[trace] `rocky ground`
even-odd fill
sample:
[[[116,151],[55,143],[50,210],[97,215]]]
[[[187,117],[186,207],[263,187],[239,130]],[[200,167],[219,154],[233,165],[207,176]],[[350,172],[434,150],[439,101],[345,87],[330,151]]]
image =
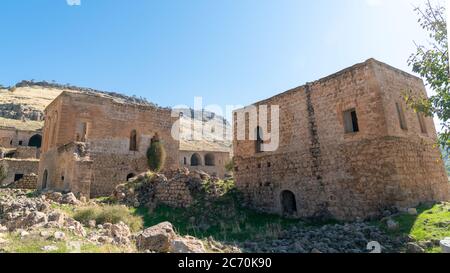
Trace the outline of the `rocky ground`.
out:
[[[88,202],[77,200],[73,194],[50,193],[42,194],[20,190],[0,189],[0,252],[47,252],[51,253],[66,252],[142,252],[201,253],[206,252],[231,253],[365,253],[373,251],[392,252],[439,252],[439,241],[450,236],[450,204],[435,204],[431,209],[421,208],[413,208],[399,212],[385,212],[386,217],[378,221],[370,222],[338,223],[310,223],[298,220],[287,220],[274,216],[267,216],[239,208],[238,201],[228,196],[232,191],[229,183],[202,176],[205,181],[220,183],[213,187],[207,183],[202,186],[207,192],[207,198],[186,209],[156,208],[151,209],[133,208],[136,197],[141,202],[144,195],[137,193],[122,200],[130,205],[111,204],[112,200],[97,199]],[[143,187],[139,188],[148,192],[149,187]],[[198,238],[186,235],[195,234]]]

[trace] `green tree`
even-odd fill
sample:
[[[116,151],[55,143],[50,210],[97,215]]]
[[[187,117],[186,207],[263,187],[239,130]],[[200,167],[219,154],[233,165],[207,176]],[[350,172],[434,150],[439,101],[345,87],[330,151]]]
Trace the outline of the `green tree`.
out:
[[[158,136],[156,134],[154,138],[152,138],[150,146],[147,151],[147,155],[148,165],[150,169],[151,170],[155,172],[159,172],[164,166],[166,158],[166,154],[165,149],[162,142],[160,140]]]
[[[446,11],[444,7],[438,4],[434,5],[428,0],[424,8],[418,7],[415,10],[419,17],[418,21],[423,29],[428,32],[430,40],[427,45],[416,45],[416,52],[410,56],[408,63],[414,71],[426,80],[427,85],[434,93],[430,98],[420,97],[414,97],[409,94],[406,97],[408,104],[416,110],[424,113],[429,116],[436,115],[442,122],[442,131],[439,137],[440,144],[448,146],[450,142],[450,77],[447,32],[446,15]]]

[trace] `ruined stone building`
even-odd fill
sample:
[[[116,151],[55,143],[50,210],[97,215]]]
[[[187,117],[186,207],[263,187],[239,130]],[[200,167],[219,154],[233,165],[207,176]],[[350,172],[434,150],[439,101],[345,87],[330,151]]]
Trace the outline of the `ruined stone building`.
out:
[[[171,116],[171,110],[150,105],[131,103],[118,97],[109,96],[105,94],[80,92],[63,92],[45,109],[45,116],[44,135],[39,170],[38,188],[62,191],[71,191],[76,194],[88,197],[105,196],[109,195],[117,185],[138,174],[148,170],[146,155],[147,149],[153,140],[158,139],[163,142],[167,155],[165,168],[170,169],[178,166],[178,142],[173,139],[171,135],[172,124],[176,121]]]
[[[207,149],[199,149],[197,145],[191,143],[194,142],[182,142],[180,146],[179,157],[180,155],[180,160],[179,165],[187,168],[191,171],[199,170],[207,173],[214,176],[221,178],[225,177],[227,173],[225,166],[230,160],[230,154],[229,150],[224,148],[217,145],[219,147],[211,147]]]
[[[13,120],[0,118],[0,164],[6,173],[0,182],[0,186],[6,186],[20,188],[36,188],[37,177],[42,136],[42,132],[36,127],[34,123],[26,120]]]
[[[237,186],[244,194],[246,203],[250,206],[264,211],[290,215],[296,217],[331,217],[346,220],[379,216],[383,210],[393,207],[401,208],[416,207],[420,202],[449,200],[449,182],[436,143],[436,131],[432,118],[423,116],[407,107],[403,96],[406,91],[416,96],[426,96],[425,88],[421,79],[373,59],[364,62],[317,81],[298,87],[254,104],[254,106],[268,105],[271,114],[271,106],[279,105],[279,147],[274,151],[264,152],[260,147],[271,142],[263,137],[271,132],[271,115],[266,126],[250,128],[248,120],[250,113],[245,114],[246,140],[238,140],[236,131],[233,144],[235,159],[235,175]],[[234,129],[240,116],[246,109],[234,112]],[[249,130],[256,130],[256,139],[249,139]],[[264,132],[263,127],[270,128]]]

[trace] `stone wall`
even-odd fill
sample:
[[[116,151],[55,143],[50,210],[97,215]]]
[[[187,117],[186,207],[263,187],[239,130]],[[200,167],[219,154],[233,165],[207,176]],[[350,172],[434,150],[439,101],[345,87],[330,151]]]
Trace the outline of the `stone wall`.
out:
[[[415,94],[426,94],[422,80],[372,59],[317,81],[291,90],[264,101],[259,102],[254,105],[278,105],[280,109],[280,145],[276,151],[256,153],[254,140],[248,138],[250,130],[247,115],[246,140],[237,140],[235,131],[234,150],[236,167],[235,174],[237,186],[242,191],[249,206],[269,212],[282,213],[285,208],[286,195],[293,194],[296,210],[294,217],[318,217],[329,216],[344,220],[377,216],[385,208],[393,206],[402,207],[414,206],[420,202],[449,200],[449,184],[439,152],[433,145],[437,138],[432,118],[424,118],[428,133],[422,133],[416,113],[408,109],[401,98],[404,91],[410,90]],[[359,132],[345,133],[344,111],[356,109]],[[403,106],[409,130],[401,130],[395,102]],[[234,125],[236,129],[238,115],[234,115]],[[270,115],[268,125],[270,133]]]
[[[66,168],[57,160],[47,161],[47,157],[54,157],[55,150],[68,143],[77,142],[85,143],[89,151],[89,159],[92,163],[90,189],[90,196],[95,197],[103,195],[109,195],[118,184],[125,182],[128,177],[143,172],[147,170],[146,152],[153,138],[157,136],[164,145],[167,155],[165,170],[178,167],[178,142],[173,139],[171,133],[172,125],[177,118],[171,118],[171,110],[145,105],[131,104],[119,102],[112,98],[93,94],[63,92],[60,96],[53,101],[46,109],[46,119],[44,128],[43,151],[40,170],[46,169],[50,172]],[[73,187],[77,183],[73,181],[69,187]],[[137,135],[134,142],[132,135]]]
[[[171,207],[182,208],[186,208],[190,206],[193,202],[193,198],[189,189],[185,181],[175,180],[169,180],[169,182],[163,183],[157,183],[155,190],[155,200],[159,203],[161,203]]]
[[[13,148],[23,146],[28,146],[31,138],[36,135],[40,135],[42,133],[38,131],[31,131],[17,130],[16,128],[8,127],[0,127],[0,147],[11,148]]]
[[[183,150],[179,152],[180,158],[179,162],[180,166],[187,167],[190,171],[200,170],[205,172],[211,175],[214,175],[218,177],[223,178],[227,173],[225,166],[231,159],[230,157],[230,153],[226,152],[206,151],[183,151]],[[195,166],[191,165],[192,161],[191,161],[193,156],[197,156],[200,160],[199,161],[199,165]],[[207,162],[206,157],[212,158],[214,164],[211,166],[207,166],[206,163]]]
[[[17,189],[32,190],[36,190],[37,188],[37,182],[38,176],[35,174],[29,174],[27,175],[23,175],[25,176],[21,179],[9,185],[8,188]]]
[[[14,159],[7,158],[3,159],[0,159],[0,164],[5,165],[7,169],[7,175],[5,179],[1,183],[2,186],[10,185],[10,184],[15,182],[15,180],[19,177],[38,173],[39,160],[35,159]]]

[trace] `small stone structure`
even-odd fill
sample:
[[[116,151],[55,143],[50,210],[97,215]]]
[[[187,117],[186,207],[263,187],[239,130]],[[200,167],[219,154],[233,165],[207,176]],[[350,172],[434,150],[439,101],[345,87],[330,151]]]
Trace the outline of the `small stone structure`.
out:
[[[271,115],[267,120],[267,126],[260,124],[253,128],[246,122],[246,140],[238,140],[236,129],[238,119],[249,120],[248,108],[234,112],[234,141],[235,175],[237,186],[244,194],[247,204],[255,209],[298,217],[331,217],[343,220],[376,217],[386,208],[395,207],[405,208],[417,206],[421,202],[450,200],[449,183],[436,141],[436,132],[432,118],[425,117],[408,108],[404,100],[404,93],[409,92],[417,96],[426,96],[425,88],[421,79],[372,59],[317,81],[298,87],[257,103],[252,106],[268,105],[268,114],[273,106],[279,106],[279,144],[277,150],[265,152],[260,147],[271,143],[262,136],[271,132]],[[259,132],[263,135],[250,140],[248,132]]]
[[[5,159],[0,159],[0,165],[4,165],[6,167],[7,173],[6,177],[0,182],[0,186],[9,186],[14,184],[20,181],[24,178],[28,177],[27,180],[31,177],[38,173],[39,160],[31,158],[29,159],[3,158]],[[28,189],[33,189],[31,188],[25,188]],[[36,187],[33,188],[36,189]]]
[[[37,182],[38,176],[35,174],[26,174],[28,175],[24,175],[23,178],[8,185],[8,188],[16,189],[33,190],[37,188]]]
[[[152,140],[156,135],[161,140],[165,148],[167,156],[165,170],[178,167],[178,142],[171,137],[172,124],[177,120],[171,116],[171,110],[150,105],[136,104],[103,94],[64,91],[45,109],[44,137],[39,172],[38,188],[72,192],[87,197],[105,196],[110,194],[116,186],[139,173],[145,172],[148,168],[146,156],[146,152]]]

